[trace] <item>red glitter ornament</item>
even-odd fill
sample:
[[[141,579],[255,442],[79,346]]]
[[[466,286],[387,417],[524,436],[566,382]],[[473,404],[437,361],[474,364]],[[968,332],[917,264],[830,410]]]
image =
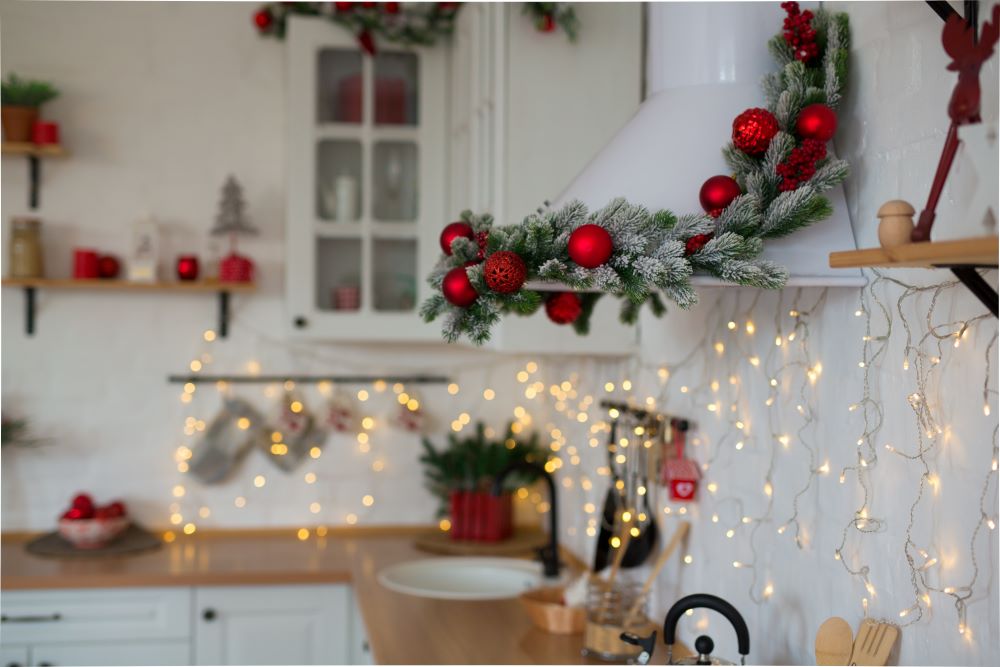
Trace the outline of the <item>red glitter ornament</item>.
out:
[[[838,122],[835,112],[829,107],[820,103],[815,103],[807,106],[801,110],[796,122],[796,132],[802,139],[814,139],[824,142],[829,141],[835,134]]]
[[[451,245],[454,240],[459,237],[473,239],[474,235],[472,226],[465,222],[459,221],[448,224],[442,231],[440,235],[440,243],[442,250],[445,254],[450,256],[452,253]]]
[[[582,303],[578,294],[571,292],[559,292],[553,294],[546,300],[545,307],[546,313],[550,320],[555,323],[560,325],[571,324],[579,317],[582,312]]]
[[[445,276],[442,283],[442,292],[446,300],[453,305],[463,308],[470,306],[478,298],[478,294],[469,279],[465,267],[457,267],[450,270]]]
[[[262,32],[267,30],[272,26],[274,19],[270,9],[261,9],[255,13],[253,19],[256,26]]]
[[[686,243],[685,248],[685,253],[688,257],[701,250],[714,236],[710,234],[699,234],[689,238]]]
[[[733,122],[732,140],[737,149],[751,156],[760,156],[766,151],[772,139],[779,130],[778,122],[768,110],[761,108],[751,108],[740,114]]]
[[[488,231],[482,231],[475,234],[475,239],[479,248],[477,255],[477,260],[482,261],[485,257],[486,251],[488,243],[489,235]]]
[[[605,228],[595,224],[585,224],[572,232],[568,241],[568,254],[575,263],[586,268],[595,268],[607,262],[613,251],[613,244],[611,236]]]
[[[527,276],[527,268],[525,262],[517,253],[510,251],[499,251],[489,256],[486,260],[484,267],[484,279],[486,283],[493,291],[505,294],[516,292],[522,287]]]
[[[817,139],[805,139],[800,146],[792,150],[787,159],[775,168],[776,173],[784,178],[778,187],[781,192],[795,190],[801,184],[811,179],[815,173],[815,166],[818,161],[826,157],[826,143]]]
[[[787,16],[783,23],[783,39],[792,51],[794,57],[804,63],[808,63],[816,58],[819,54],[819,47],[816,41],[816,33],[811,24],[814,14],[808,10],[800,12],[798,2],[785,2],[780,5],[786,12]]]
[[[725,208],[742,193],[736,180],[726,175],[716,175],[706,180],[699,192],[699,200],[704,210],[712,217],[718,217]]]

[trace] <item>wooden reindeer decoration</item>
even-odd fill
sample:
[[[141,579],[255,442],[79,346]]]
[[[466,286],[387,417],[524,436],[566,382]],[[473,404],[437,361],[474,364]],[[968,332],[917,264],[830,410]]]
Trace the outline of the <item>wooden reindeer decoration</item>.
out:
[[[983,63],[992,56],[1000,34],[1000,5],[994,5],[990,21],[985,23],[977,41],[975,26],[969,25],[959,15],[953,15],[948,18],[942,34],[942,41],[945,52],[953,59],[946,69],[958,72],[958,80],[948,105],[948,112],[951,122],[927,203],[911,236],[911,242],[928,241],[935,216],[936,207],[959,145],[958,130],[959,126],[981,122],[980,101],[981,93],[979,75]]]

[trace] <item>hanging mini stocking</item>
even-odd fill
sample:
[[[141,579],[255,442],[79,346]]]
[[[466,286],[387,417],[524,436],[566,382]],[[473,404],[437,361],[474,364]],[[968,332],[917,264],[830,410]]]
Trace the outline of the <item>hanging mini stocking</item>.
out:
[[[195,448],[189,464],[189,473],[204,484],[212,484],[222,482],[232,473],[241,460],[254,445],[267,437],[264,421],[260,413],[250,404],[241,398],[230,398],[225,400],[222,409],[213,420]]]
[[[286,392],[281,401],[277,416],[273,419],[270,437],[265,449],[270,461],[288,473],[298,467],[311,448],[321,446],[325,440],[325,434],[308,412],[301,398],[292,392]]]
[[[391,419],[392,425],[402,430],[412,433],[422,433],[426,425],[426,416],[423,410],[421,401],[411,394],[408,402],[399,404],[395,414]]]
[[[325,426],[332,431],[340,433],[356,433],[360,427],[360,423],[353,398],[349,394],[334,389],[334,390],[326,405]]]

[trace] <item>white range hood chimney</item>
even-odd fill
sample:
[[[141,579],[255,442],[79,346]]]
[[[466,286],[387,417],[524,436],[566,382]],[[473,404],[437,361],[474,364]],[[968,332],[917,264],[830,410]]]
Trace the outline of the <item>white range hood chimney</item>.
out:
[[[648,3],[647,8],[646,81],[647,96],[635,115],[552,203],[555,208],[577,198],[594,211],[619,196],[653,210],[666,208],[679,215],[702,211],[697,194],[709,176],[730,173],[721,152],[731,136],[733,119],[746,108],[764,106],[760,78],[777,67],[766,46],[768,40],[781,29],[784,13],[778,2],[690,3]],[[860,271],[833,270],[828,267],[828,252],[856,248],[841,185],[826,193],[834,208],[833,216],[784,238],[767,240],[763,256],[789,269],[789,285],[863,285]],[[699,284],[719,283],[714,278],[696,276],[692,282]]]

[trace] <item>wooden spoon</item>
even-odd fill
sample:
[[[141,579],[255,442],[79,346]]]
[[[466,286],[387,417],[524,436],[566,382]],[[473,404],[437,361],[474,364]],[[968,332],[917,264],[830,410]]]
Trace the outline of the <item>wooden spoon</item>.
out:
[[[670,541],[661,552],[653,566],[638,596],[626,615],[625,625],[629,627],[629,622],[636,617],[658,574],[686,535],[689,529],[689,523],[683,520],[679,524]]]
[[[849,665],[851,660],[853,647],[853,632],[847,621],[839,617],[831,617],[822,623],[817,633],[815,641],[815,652],[817,665]]]

